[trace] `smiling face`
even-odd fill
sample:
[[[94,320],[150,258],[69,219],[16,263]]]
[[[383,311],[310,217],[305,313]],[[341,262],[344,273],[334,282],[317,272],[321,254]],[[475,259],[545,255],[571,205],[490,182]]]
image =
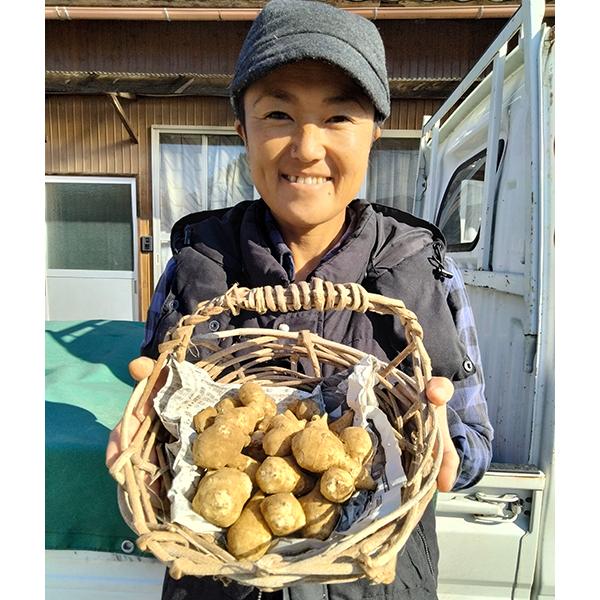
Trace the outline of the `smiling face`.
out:
[[[282,66],[251,85],[244,94],[245,125],[236,122],[236,129],[246,144],[249,163],[254,184],[276,219],[284,235],[299,236],[312,231],[333,239],[343,226],[346,206],[355,198],[365,177],[371,145],[380,135],[380,128],[374,124],[374,106],[354,82],[338,68],[314,60]]]

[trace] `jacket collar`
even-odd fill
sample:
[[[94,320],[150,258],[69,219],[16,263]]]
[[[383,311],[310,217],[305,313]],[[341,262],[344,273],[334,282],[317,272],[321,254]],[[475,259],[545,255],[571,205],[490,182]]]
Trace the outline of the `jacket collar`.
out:
[[[371,252],[376,238],[375,213],[372,207],[366,202],[357,200],[350,203],[350,209],[355,212],[356,225],[343,244],[316,268],[312,275],[333,282],[360,282],[364,278],[369,262]],[[252,287],[260,285],[278,285],[287,286],[290,282],[286,271],[273,254],[266,225],[266,204],[260,200],[250,205],[241,223],[240,234],[241,257],[249,280],[247,284]]]

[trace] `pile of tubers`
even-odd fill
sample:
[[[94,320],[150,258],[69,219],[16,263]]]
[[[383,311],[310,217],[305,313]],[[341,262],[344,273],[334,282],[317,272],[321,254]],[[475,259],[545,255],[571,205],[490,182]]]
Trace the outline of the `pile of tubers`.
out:
[[[247,382],[240,387],[237,393],[225,397],[213,407],[205,408],[195,415],[193,423],[197,434],[192,447],[194,464],[205,471],[198,485],[191,507],[208,522],[226,529],[227,549],[238,559],[256,560],[265,554],[280,537],[293,535],[324,540],[331,534],[341,513],[341,505],[349,499],[356,490],[375,489],[376,485],[365,466],[372,453],[372,441],[367,431],[361,427],[352,426],[353,412],[349,410],[331,424],[313,400],[294,400],[283,413],[278,414],[276,402],[255,382]]]

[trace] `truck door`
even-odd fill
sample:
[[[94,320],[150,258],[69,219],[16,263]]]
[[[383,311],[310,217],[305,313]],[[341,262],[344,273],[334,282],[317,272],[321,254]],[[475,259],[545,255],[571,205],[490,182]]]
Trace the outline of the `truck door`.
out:
[[[474,311],[482,357],[490,419],[495,430],[492,467],[479,484],[469,489],[437,495],[437,517],[440,545],[439,596],[441,600],[479,598],[549,598],[554,596],[553,563],[553,493],[552,482],[554,433],[553,336],[553,75],[553,30],[543,25],[544,3],[540,0],[524,0],[522,6],[439,111],[423,125],[414,213],[436,223],[447,239],[448,252],[460,266]]]

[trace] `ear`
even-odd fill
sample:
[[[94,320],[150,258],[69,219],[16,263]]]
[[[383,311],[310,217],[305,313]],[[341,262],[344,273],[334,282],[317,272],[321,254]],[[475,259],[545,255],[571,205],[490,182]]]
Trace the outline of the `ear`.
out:
[[[375,125],[374,128],[373,132],[373,136],[372,143],[375,143],[381,136],[381,128],[379,125]]]
[[[245,146],[246,144],[247,146],[247,142],[246,133],[244,127],[240,121],[239,119],[235,119],[234,126],[237,133],[243,141]]]

